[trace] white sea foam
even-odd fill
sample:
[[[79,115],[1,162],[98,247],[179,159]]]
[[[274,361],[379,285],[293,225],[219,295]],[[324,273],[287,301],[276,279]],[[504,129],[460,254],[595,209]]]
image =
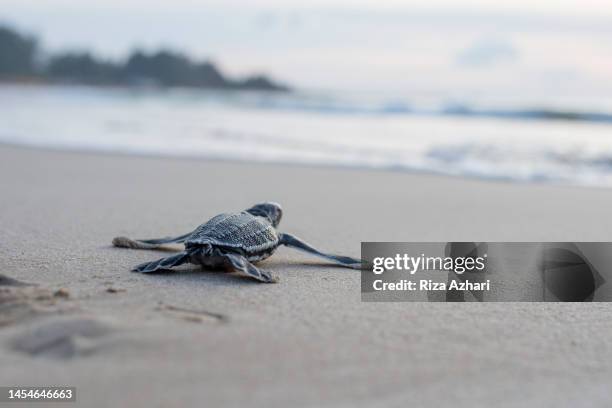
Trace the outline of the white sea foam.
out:
[[[221,92],[101,89],[78,87],[44,87],[4,86],[0,89],[0,142],[42,147],[273,162],[397,169],[474,177],[603,186],[612,186],[612,121],[605,112],[531,109],[450,109],[443,103],[422,103],[416,107],[408,101],[306,94],[225,93]]]

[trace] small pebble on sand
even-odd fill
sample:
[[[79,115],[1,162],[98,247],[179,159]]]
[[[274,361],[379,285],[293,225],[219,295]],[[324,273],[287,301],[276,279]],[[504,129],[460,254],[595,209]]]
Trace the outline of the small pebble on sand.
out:
[[[109,293],[115,293],[126,292],[126,289],[121,288],[109,287],[105,290]]]
[[[68,298],[70,297],[70,294],[67,288],[61,288],[54,292],[54,295],[55,297]]]

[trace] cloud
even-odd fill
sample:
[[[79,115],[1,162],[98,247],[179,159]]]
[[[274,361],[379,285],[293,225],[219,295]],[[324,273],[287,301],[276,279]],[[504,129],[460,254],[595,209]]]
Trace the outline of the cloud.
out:
[[[478,41],[459,53],[456,58],[457,65],[472,67],[488,67],[499,64],[512,62],[518,59],[519,54],[516,48],[510,42],[497,39],[486,39]]]

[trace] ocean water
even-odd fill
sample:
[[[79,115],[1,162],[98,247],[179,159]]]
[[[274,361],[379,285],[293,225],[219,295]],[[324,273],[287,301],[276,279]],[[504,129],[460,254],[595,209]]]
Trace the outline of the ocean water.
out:
[[[435,95],[401,95],[303,91],[287,94],[190,90],[120,89],[67,86],[38,86],[4,85],[0,87],[0,143],[52,148],[269,162],[389,169],[522,182],[539,182],[607,187],[612,185],[612,102],[601,98],[585,98],[569,100],[558,98],[501,98],[473,97],[469,99]]]

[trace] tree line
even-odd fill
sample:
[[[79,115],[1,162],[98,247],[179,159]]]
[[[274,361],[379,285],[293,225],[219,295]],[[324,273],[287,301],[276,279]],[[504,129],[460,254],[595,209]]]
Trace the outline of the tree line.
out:
[[[16,80],[39,80],[50,82],[96,85],[151,85],[169,87],[193,87],[250,90],[286,91],[288,88],[262,75],[253,76],[242,79],[229,79],[213,63],[205,61],[194,61],[184,54],[173,50],[162,50],[148,53],[138,50],[131,53],[126,60],[119,62],[102,61],[89,52],[65,52],[45,57],[39,48],[37,39],[30,35],[23,34],[6,26],[0,26],[0,79],[7,81]]]

